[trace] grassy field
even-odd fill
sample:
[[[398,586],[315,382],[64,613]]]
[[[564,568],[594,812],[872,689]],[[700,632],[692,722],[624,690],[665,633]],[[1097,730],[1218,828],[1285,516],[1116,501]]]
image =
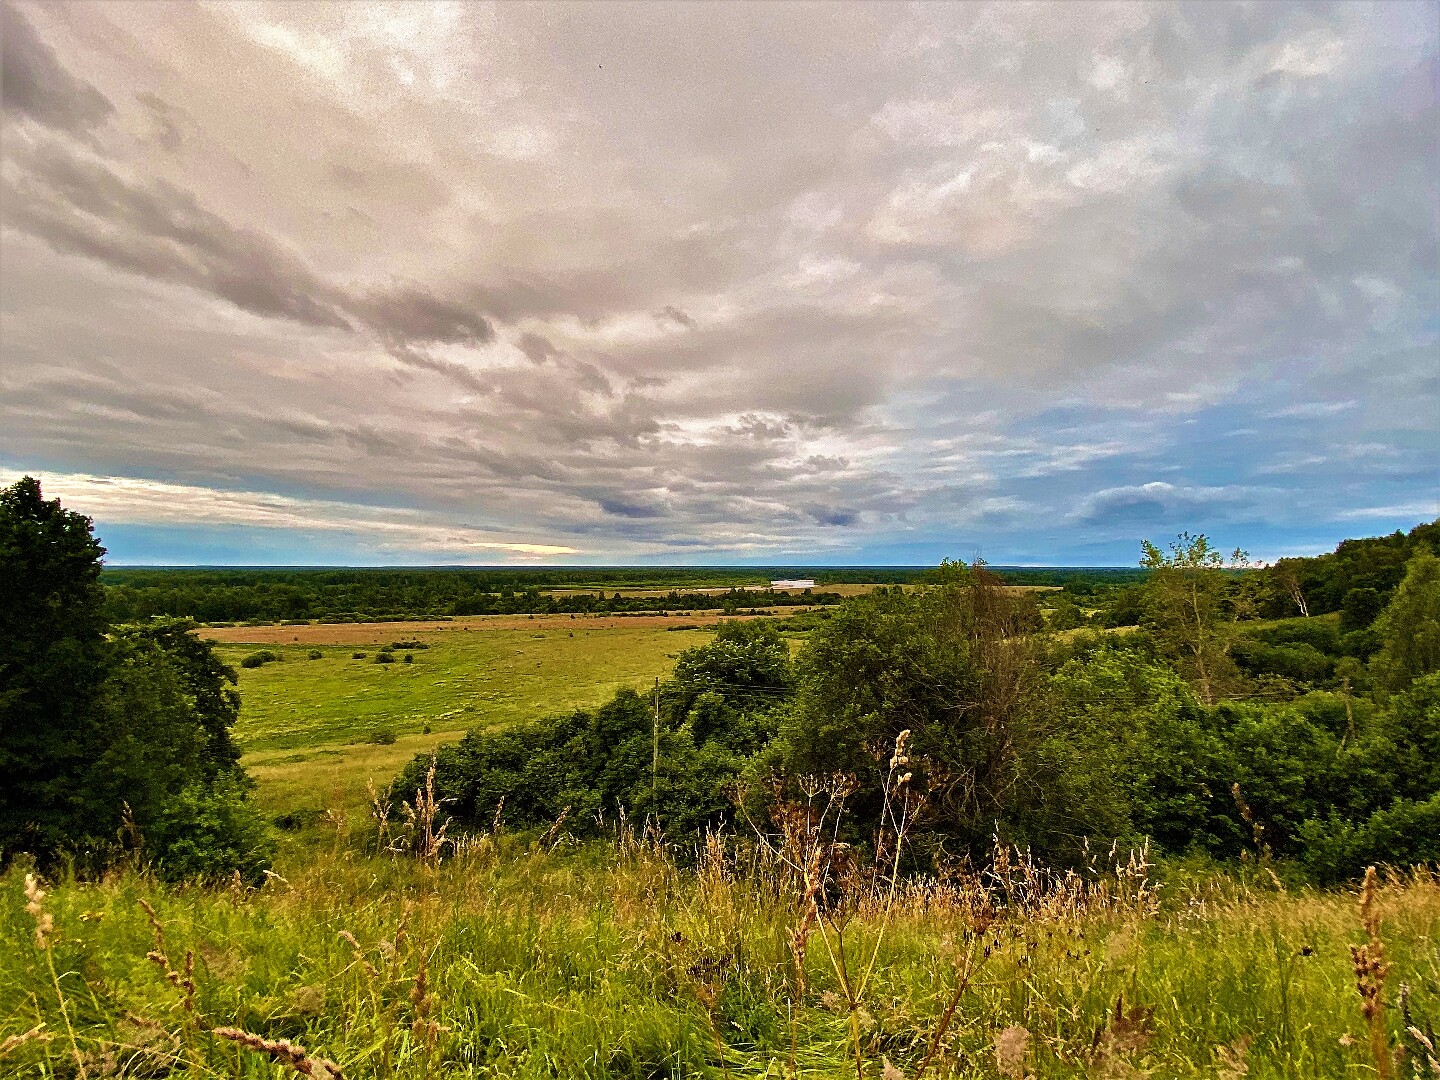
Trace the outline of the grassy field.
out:
[[[1434,1076],[1407,1024],[1426,1031],[1440,1021],[1440,884],[1425,874],[1390,878],[1373,899],[1374,929],[1391,967],[1377,995],[1384,1008],[1367,1027],[1349,946],[1368,941],[1354,892],[1290,891],[1253,863],[1226,874],[1157,870],[1133,860],[1077,878],[1046,873],[1009,854],[980,874],[889,886],[883,873],[813,894],[793,868],[810,864],[792,848],[773,852],[747,834],[673,849],[618,830],[610,840],[580,844],[564,836],[480,835],[422,860],[404,832],[389,852],[363,806],[366,779],[383,782],[411,756],[465,730],[600,703],[619,686],[646,686],[709,633],[682,619],[562,619],[224,629],[221,654],[234,664],[263,645],[284,659],[241,671],[241,738],[263,810],[310,821],[290,836],[264,886],[166,887],[135,866],[93,882],[62,878],[28,893],[24,864],[0,877],[0,1077],[357,1077],[642,1080],[701,1078],[912,1080],[1075,1077],[1240,1079]],[[375,664],[380,646],[419,638],[411,663]],[[1375,1051],[1412,1055],[1380,1072]],[[369,742],[379,729],[394,730],[395,743]]]
[[[1178,880],[1160,888],[1134,871],[1070,881],[1015,870],[898,892],[865,888],[809,917],[799,880],[772,856],[710,845],[686,868],[665,851],[623,835],[613,844],[543,846],[513,837],[479,837],[439,864],[373,853],[373,835],[340,830],[330,842],[287,864],[261,889],[167,889],[131,870],[97,883],[60,882],[49,896],[27,898],[21,869],[0,879],[0,1039],[13,1039],[0,1063],[3,1076],[282,1077],[286,1072],[257,1040],[293,1039],[311,1076],[328,1076],[327,1058],[348,1077],[669,1078],[695,1077],[924,1078],[1134,1077],[1249,1079],[1431,1076],[1422,1055],[1378,1074],[1348,947],[1367,941],[1353,893],[1281,893],[1260,873],[1249,884],[1232,878]],[[1375,1033],[1387,1055],[1405,1041],[1404,1019],[1433,1024],[1440,995],[1440,886],[1427,876],[1390,881],[1374,899],[1389,970]],[[252,1050],[214,1029],[243,1028]],[[37,918],[54,922],[36,941]]]
[[[323,806],[357,807],[363,803],[368,778],[382,785],[412,756],[475,727],[489,727],[600,704],[621,687],[642,687],[667,674],[680,651],[710,638],[704,629],[669,629],[685,623],[659,619],[511,620],[490,623],[418,624],[395,623],[339,627],[234,628],[216,651],[239,671],[242,710],[235,732],[244,752],[244,763],[258,783],[257,799],[268,814],[317,811]],[[240,668],[240,661],[262,646],[283,658],[256,668]],[[382,645],[417,640],[427,648],[393,651],[394,663],[375,663]],[[342,629],[345,644],[332,643]],[[232,640],[248,635],[251,644]]]

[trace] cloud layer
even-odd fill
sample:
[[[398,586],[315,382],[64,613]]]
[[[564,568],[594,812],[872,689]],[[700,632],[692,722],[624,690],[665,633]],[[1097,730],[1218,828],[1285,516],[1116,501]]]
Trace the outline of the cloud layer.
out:
[[[1264,554],[1329,544],[1357,529],[1390,529],[1440,514],[1440,120],[1435,7],[894,5],[128,4],[4,5],[0,465],[42,473],[114,534],[141,537],[112,558],[161,558],[156,536],[252,529],[254,550],[279,561],[584,560],[922,561],[978,551],[997,561],[1130,561],[1139,537],[1198,527]]]

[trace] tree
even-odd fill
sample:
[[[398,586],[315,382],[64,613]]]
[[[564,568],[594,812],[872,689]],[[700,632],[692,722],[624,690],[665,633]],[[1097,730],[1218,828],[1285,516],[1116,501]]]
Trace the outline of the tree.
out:
[[[1381,642],[1380,650],[1371,663],[1380,685],[1392,690],[1404,690],[1415,679],[1440,669],[1440,558],[1422,547],[1409,561],[1404,578],[1388,606],[1374,623]]]
[[[90,518],[63,509],[58,500],[44,500],[37,480],[27,477],[0,492],[0,777],[0,857],[21,849],[52,851],[67,838],[89,835],[96,809],[95,793],[76,781],[103,753],[109,736],[103,689],[108,671],[102,589],[98,579],[103,548],[92,534]]]
[[[0,495],[0,695],[0,862],[23,850],[47,861],[69,854],[92,866],[104,863],[124,819],[136,825],[158,870],[167,877],[228,873],[232,868],[256,877],[269,857],[264,827],[244,796],[247,784],[230,731],[239,710],[233,675],[186,621],[162,620],[136,626],[107,628],[98,576],[104,550],[92,534],[91,519],[43,499],[38,482],[27,476]]]
[[[1192,682],[1205,704],[1213,704],[1225,684],[1234,676],[1234,666],[1228,655],[1228,645],[1219,630],[1227,583],[1226,571],[1248,568],[1248,554],[1236,548],[1228,561],[1204,534],[1194,535],[1184,532],[1163,552],[1149,540],[1143,542],[1141,566],[1152,572],[1146,586],[1146,612],[1144,624]]]
[[[1289,558],[1279,560],[1272,569],[1271,574],[1290,602],[1294,604],[1302,617],[1308,618],[1310,614],[1308,602],[1305,594],[1300,565],[1301,560]]]
[[[997,820],[1017,798],[1017,761],[1033,735],[1028,725],[1038,674],[1028,637],[1029,615],[989,572],[948,563],[937,576],[949,582],[912,594],[887,589],[847,601],[813,634],[798,662],[799,684],[795,710],[781,721],[780,739],[765,761],[792,778],[841,772],[854,775],[861,786],[852,802],[861,823],[868,826],[878,818],[886,767],[900,732],[910,732],[909,751],[916,790],[926,790],[932,830],[983,846]]]
[[[776,626],[764,619],[721,623],[712,642],[686,650],[678,657],[673,680],[665,689],[666,703],[676,724],[689,722],[696,745],[715,737],[727,743],[739,741],[737,748],[753,749],[756,734],[744,720],[769,710],[792,695],[794,682],[788,645]]]

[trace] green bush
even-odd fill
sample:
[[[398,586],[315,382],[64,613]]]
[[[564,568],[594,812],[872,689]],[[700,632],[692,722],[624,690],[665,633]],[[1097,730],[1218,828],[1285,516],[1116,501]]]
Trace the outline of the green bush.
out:
[[[410,664],[414,662],[414,658],[412,654],[407,653],[402,656],[402,662],[406,664]]]
[[[1342,654],[1342,632],[1334,618],[1289,618],[1264,628],[1248,632],[1247,636],[1276,646],[1306,645],[1326,655],[1334,657]]]
[[[1357,823],[1348,821],[1333,812],[1326,818],[1310,818],[1298,829],[1303,864],[1321,881],[1336,882],[1357,876],[1369,865],[1389,865],[1403,867],[1424,863],[1440,863],[1440,792],[1422,802],[1400,799]]]
[[[1378,590],[1368,587],[1350,588],[1344,596],[1341,609],[1340,628],[1342,632],[1349,632],[1366,628],[1372,624],[1385,607],[1385,599]]]
[[[393,653],[383,651],[375,655],[374,662],[378,664],[390,664],[396,662]]]
[[[323,655],[321,651],[317,650],[309,650],[307,658],[313,661],[322,659]]]
[[[397,734],[394,727],[388,724],[379,726],[372,730],[368,738],[368,742],[375,745],[393,745],[397,740]]]
[[[1329,678],[1334,670],[1335,661],[1308,643],[1299,643],[1287,645],[1274,645],[1248,638],[1241,638],[1232,644],[1230,654],[1240,669],[1252,676],[1269,674],[1300,682],[1319,682]]]
[[[243,786],[228,778],[212,787],[192,783],[173,796],[143,840],[148,851],[155,853],[155,870],[167,881],[196,880],[217,881],[237,872],[246,883],[259,884],[271,863],[274,846],[265,823],[247,797]]]
[[[241,661],[241,667],[249,669],[259,668],[267,663],[278,662],[282,660],[281,655],[271,650],[260,650],[244,657]]]
[[[364,652],[355,652],[351,654],[351,659],[362,660],[367,658],[368,654]]]

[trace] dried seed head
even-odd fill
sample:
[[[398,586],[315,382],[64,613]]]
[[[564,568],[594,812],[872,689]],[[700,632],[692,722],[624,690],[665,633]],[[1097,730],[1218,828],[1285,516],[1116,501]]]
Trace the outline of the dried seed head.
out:
[[[1030,1033],[1024,1026],[1012,1025],[996,1035],[994,1045],[997,1069],[1003,1076],[1012,1080],[1023,1080],[1025,1073],[1025,1059],[1029,1047]]]
[[[43,908],[43,900],[47,894],[33,874],[25,874],[24,892],[27,899],[26,910],[35,921],[35,942],[37,948],[46,949],[49,945],[49,937],[54,929],[53,916]]]

